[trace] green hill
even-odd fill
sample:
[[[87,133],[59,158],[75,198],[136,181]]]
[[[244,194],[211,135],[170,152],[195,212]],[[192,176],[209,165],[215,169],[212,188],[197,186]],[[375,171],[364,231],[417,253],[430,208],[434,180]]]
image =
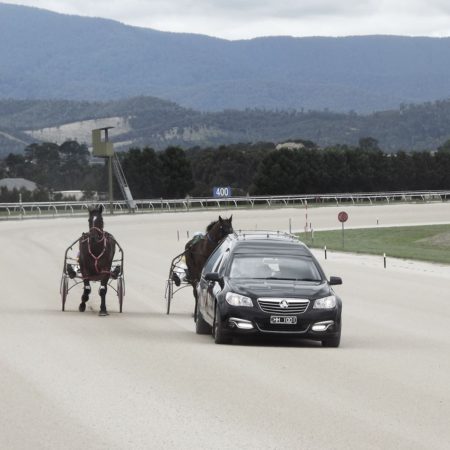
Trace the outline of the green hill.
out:
[[[0,100],[0,155],[22,151],[27,143],[45,141],[61,143],[68,139],[75,139],[82,143],[90,143],[90,134],[92,129],[105,126],[115,126],[110,135],[117,148],[127,149],[132,146],[163,149],[170,145],[179,145],[185,148],[196,146],[210,146],[246,142],[279,142],[295,139],[310,140],[323,147],[339,144],[357,145],[361,138],[370,137],[376,139],[383,150],[389,152],[400,150],[433,150],[450,138],[450,100],[424,104],[404,106],[400,109],[373,113],[365,115],[324,112],[272,111],[257,109],[249,109],[242,111],[233,110],[211,113],[206,113],[184,108],[174,103],[150,97],[137,97],[126,100],[102,102]]]

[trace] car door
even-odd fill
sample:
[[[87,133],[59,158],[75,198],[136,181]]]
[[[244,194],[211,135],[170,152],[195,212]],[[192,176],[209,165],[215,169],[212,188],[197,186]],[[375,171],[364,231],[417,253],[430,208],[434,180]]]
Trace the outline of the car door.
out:
[[[213,320],[215,312],[214,310],[216,301],[218,294],[222,291],[223,287],[219,282],[209,282],[207,290],[206,307],[208,315]],[[222,280],[223,280],[226,265],[229,258],[230,252],[228,247],[218,260],[213,268],[213,272],[218,273]]]
[[[207,314],[206,309],[208,294],[208,287],[210,282],[204,278],[205,274],[213,271],[214,266],[223,253],[220,249],[220,245],[210,256],[206,262],[202,271],[200,279],[197,288],[198,303],[198,307],[202,313],[205,318]]]
[[[216,292],[220,287],[217,282],[209,281],[205,279],[205,274],[210,273],[220,273],[221,268],[223,268],[223,264],[226,259],[226,257],[229,253],[229,246],[225,242],[210,257],[205,265],[201,275],[201,289],[202,303],[201,308],[203,315],[209,317],[209,320],[213,320],[214,314],[214,305]]]

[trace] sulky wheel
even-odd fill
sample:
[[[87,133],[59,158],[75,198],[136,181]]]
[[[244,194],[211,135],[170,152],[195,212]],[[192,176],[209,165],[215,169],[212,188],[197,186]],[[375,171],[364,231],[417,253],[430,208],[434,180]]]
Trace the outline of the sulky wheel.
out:
[[[65,311],[65,305],[67,297],[68,291],[68,280],[66,276],[63,276],[62,280],[61,281],[61,287],[60,287],[62,306],[62,311]]]
[[[171,298],[172,300],[173,294],[173,284],[171,280],[169,280],[167,286],[166,296],[167,304],[167,309],[166,314],[169,314],[170,312]]]
[[[119,303],[119,310],[121,314],[122,312],[123,303],[124,291],[124,282],[122,278],[120,276],[117,281],[117,292]]]

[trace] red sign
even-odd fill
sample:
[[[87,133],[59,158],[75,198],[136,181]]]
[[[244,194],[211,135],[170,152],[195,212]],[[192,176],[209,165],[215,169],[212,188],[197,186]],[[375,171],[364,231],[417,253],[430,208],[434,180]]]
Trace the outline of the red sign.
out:
[[[340,211],[342,212],[339,212],[338,216],[338,220],[343,223],[347,221],[348,219],[348,214],[344,211]]]

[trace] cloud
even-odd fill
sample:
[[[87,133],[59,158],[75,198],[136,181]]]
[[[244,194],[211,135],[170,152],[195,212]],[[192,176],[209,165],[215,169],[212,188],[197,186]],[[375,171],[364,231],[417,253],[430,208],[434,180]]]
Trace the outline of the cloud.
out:
[[[132,25],[168,31],[199,33],[231,39],[248,38],[271,35],[316,36],[339,36],[369,34],[382,34],[444,36],[450,36],[450,2],[443,0],[286,0],[129,0],[88,0],[25,0],[9,3],[18,3],[42,8],[64,13],[108,18]]]
[[[218,0],[214,1],[206,0],[173,0],[169,1],[154,1],[150,3],[142,1],[134,1],[135,8],[129,7],[130,2],[125,3],[124,10],[129,15],[133,9],[144,15],[191,17],[206,17],[242,19],[253,22],[269,18],[273,19],[280,18],[296,18],[300,19],[307,16],[353,15],[369,14],[376,9],[377,0],[348,0],[340,3],[335,0],[286,0],[282,2],[275,0]]]

